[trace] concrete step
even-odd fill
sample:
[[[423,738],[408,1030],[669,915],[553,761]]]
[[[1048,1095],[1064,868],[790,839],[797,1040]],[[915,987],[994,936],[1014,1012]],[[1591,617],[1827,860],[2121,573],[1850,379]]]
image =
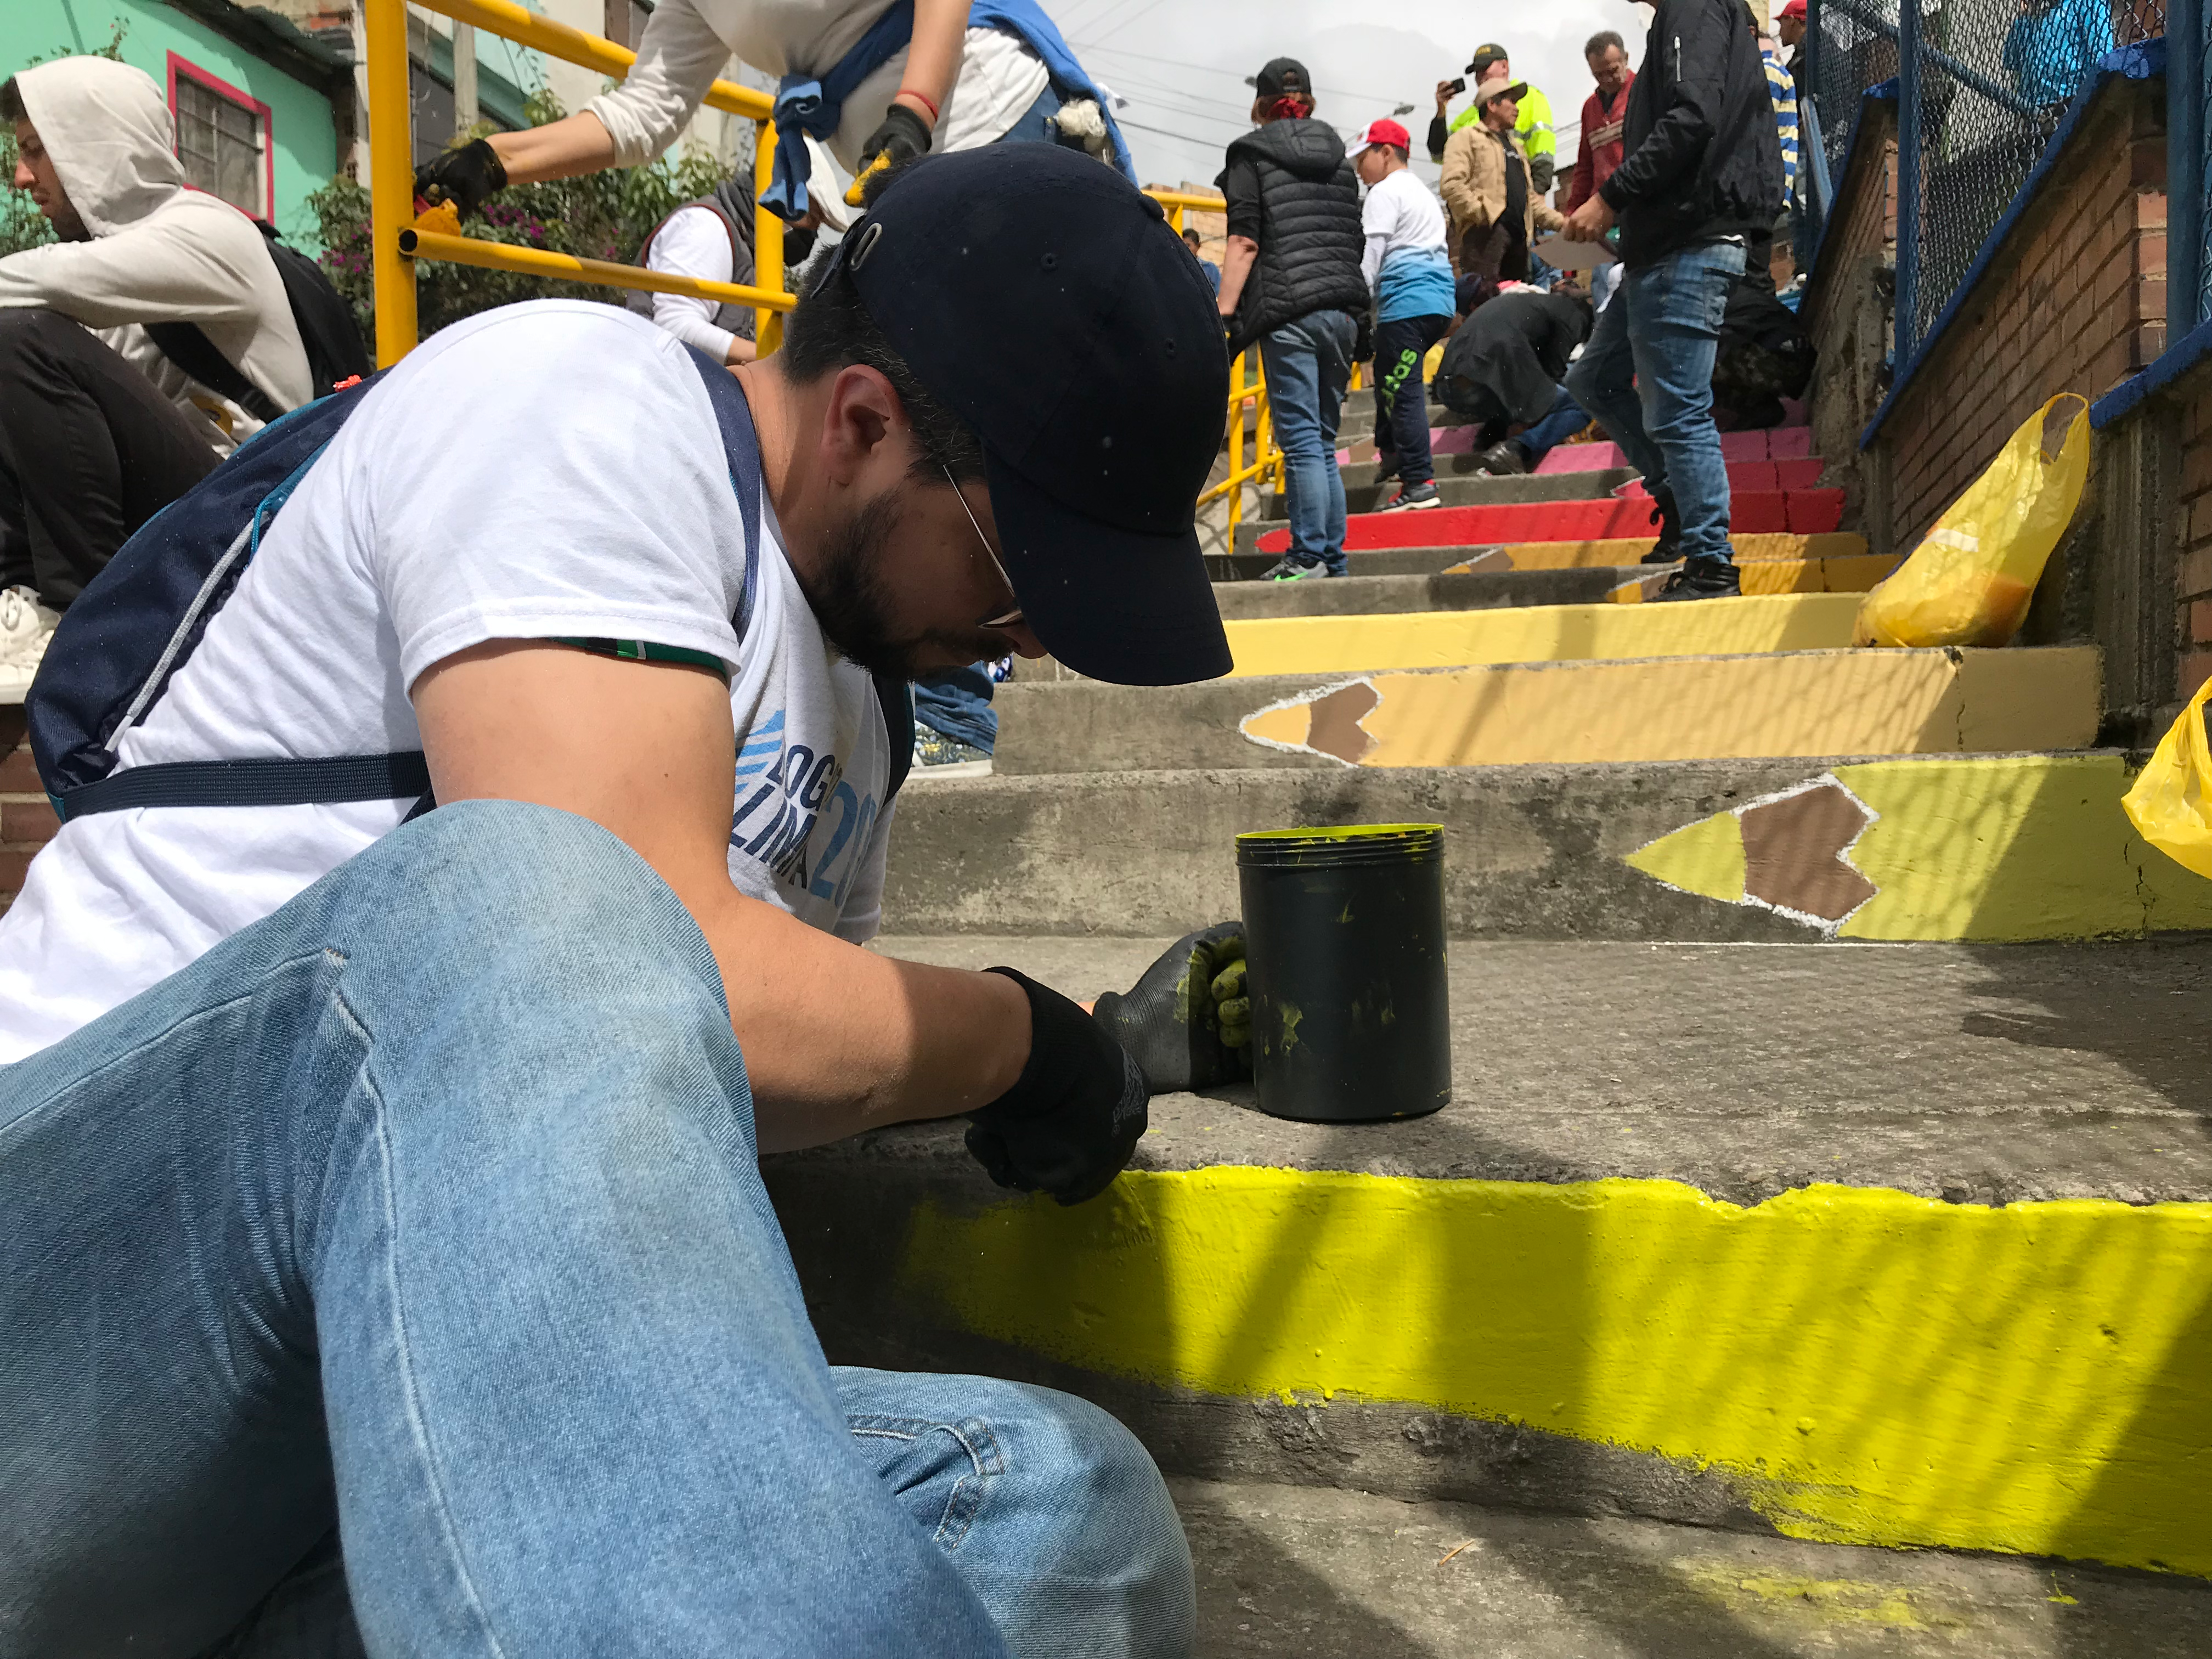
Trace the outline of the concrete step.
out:
[[[1856,593],[1794,592],[1662,605],[1599,604],[1393,615],[1248,618],[1225,623],[1236,677],[1290,673],[1328,673],[1527,662],[1550,662],[1836,649],[1850,647],[1861,596]]]
[[[1605,494],[1639,476],[1633,468],[1620,465],[1605,469],[1580,470],[1554,474],[1538,473],[1522,476],[1545,479],[1547,486],[1569,493],[1557,498],[1570,499]],[[1470,452],[1437,453],[1433,458],[1438,480],[1487,477],[1480,471],[1479,456]],[[1370,459],[1343,463],[1339,469],[1348,491],[1364,486],[1372,487],[1375,465]]]
[[[1720,434],[1723,460],[1731,463],[1771,459],[1796,459],[1813,454],[1809,428],[1797,425]],[[1550,473],[1589,467],[1615,467],[1626,463],[1617,445],[1601,440],[1596,442],[1560,445],[1548,454],[1538,470]]]
[[[1509,665],[1361,675],[1287,675],[1227,679],[1172,689],[1119,687],[1093,681],[1008,684],[999,690],[996,770],[1011,776],[1208,767],[1445,767],[1831,756],[1840,753],[1921,754],[2081,750],[2093,743],[2100,718],[2100,662],[2094,647],[1979,651],[1843,651]],[[1423,578],[1370,579],[1422,586]]]
[[[1638,565],[1625,568],[1582,567],[1526,572],[1510,569],[1455,574],[1348,575],[1343,578],[1280,582],[1231,581],[1215,585],[1215,599],[1224,621],[1268,617],[1372,615],[1516,606],[1618,602],[1617,595],[1626,587],[1641,595],[1643,584],[1668,570]]]
[[[1456,567],[1480,571],[1589,567],[1616,568],[1637,565],[1654,544],[1654,537],[1584,541],[1521,542],[1346,550],[1352,574],[1370,575],[1428,574]],[[1865,556],[1866,539],[1856,534],[1831,532],[1810,535],[1747,534],[1733,538],[1739,562]],[[1279,561],[1279,554],[1255,551],[1249,545],[1259,532],[1239,527],[1239,545],[1246,550],[1206,556],[1209,571],[1217,584],[1247,580],[1261,575]]]
[[[900,929],[927,933],[1173,934],[1238,906],[1233,838],[1244,830],[1421,821],[1446,826],[1446,915],[1455,938],[1727,941],[2008,941],[2124,937],[2212,927],[2212,885],[2143,844],[2119,806],[2135,769],[2121,750],[2076,754],[1853,758],[1773,758],[1447,768],[1285,765],[913,781],[900,797],[884,911]]]
[[[2058,1659],[2092,1653],[2146,1659],[2192,1659],[2212,1646],[2212,1589],[2197,1580],[2043,1561],[1815,1544],[1628,1518],[1575,1519],[1462,1504],[1413,1502],[1342,1489],[1172,1477],[1169,1484],[1192,1545],[1199,1585],[1199,1651],[1213,1659],[1291,1654],[1346,1659],[1450,1659],[1510,1655],[1515,1659]]]
[[[1649,498],[1606,499],[1458,507],[1355,515],[1346,524],[1346,548],[1637,538],[1652,526]],[[1844,496],[1840,489],[1747,493],[1732,498],[1732,530],[1737,533],[1817,532],[1839,529]],[[1290,544],[1288,526],[1242,523],[1237,528],[1236,550],[1285,551]]]
[[[1132,1425],[1171,1473],[1583,1515],[1638,1516],[1809,1541],[2025,1553],[2212,1577],[2212,1516],[2203,1505],[2203,1425],[2212,1412],[2212,1025],[2186,1016],[2212,984],[2212,942],[1863,950],[1467,943],[1450,953],[1454,1100],[1435,1115],[1390,1123],[1292,1124],[1263,1115],[1247,1085],[1157,1097],[1132,1170],[1101,1200],[1071,1209],[994,1189],[964,1153],[958,1121],[900,1128],[763,1163],[823,1343],[833,1361],[1017,1376],[1087,1394]],[[973,967],[1004,962],[1079,996],[1130,985],[1166,939],[902,938],[880,947],[908,958]],[[1750,1595],[1818,1604],[1847,1573],[1806,1572],[1815,1583]],[[1177,928],[1233,915],[1233,903],[1187,907]],[[1963,1654],[1995,1651],[1927,1617]],[[1759,1654],[1744,1645],[1641,1652]]]

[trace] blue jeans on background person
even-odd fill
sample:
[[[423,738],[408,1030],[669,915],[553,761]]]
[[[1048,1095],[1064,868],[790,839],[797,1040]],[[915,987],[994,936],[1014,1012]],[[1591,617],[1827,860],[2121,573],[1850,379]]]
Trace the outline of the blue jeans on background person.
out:
[[[1275,440],[1283,451],[1291,539],[1289,557],[1300,563],[1321,562],[1333,577],[1345,574],[1346,498],[1334,452],[1342,404],[1348,385],[1357,327],[1349,312],[1331,310],[1310,313],[1271,331],[1259,341]]]
[[[993,706],[994,685],[988,662],[932,673],[913,684],[915,720],[945,736],[990,754],[994,748],[999,720]]]
[[[1532,471],[1550,451],[1589,424],[1589,417],[1564,386],[1559,386],[1552,408],[1540,421],[1527,428],[1512,441],[1522,447]]]
[[[1426,352],[1451,327],[1449,316],[1427,315],[1377,322],[1375,331],[1374,380],[1377,410],[1378,463],[1386,456],[1395,465],[1402,489],[1409,490],[1434,479],[1424,365]]]
[[[1711,378],[1728,296],[1745,269],[1746,250],[1740,243],[1714,242],[1693,246],[1627,272],[1613,302],[1601,312],[1582,356],[1569,369],[1565,388],[1602,426],[1652,492],[1671,490],[1680,522],[1682,557],[1731,562],[1729,488],[1712,411]]]
[[[714,959],[684,906],[637,855],[597,824],[542,807],[483,800],[452,805],[398,830],[185,969],[0,1077],[0,1481],[9,1518],[0,1578],[10,1653],[223,1650],[258,1659],[374,1652],[466,1656],[732,1650],[816,1656],[907,1654],[920,1631],[944,1654],[1187,1653],[1194,1620],[1190,1559],[1163,1483],[1135,1440],[1096,1407],[1053,1391],[986,1379],[831,1370],[825,1363],[758,1170],[751,1096]]]

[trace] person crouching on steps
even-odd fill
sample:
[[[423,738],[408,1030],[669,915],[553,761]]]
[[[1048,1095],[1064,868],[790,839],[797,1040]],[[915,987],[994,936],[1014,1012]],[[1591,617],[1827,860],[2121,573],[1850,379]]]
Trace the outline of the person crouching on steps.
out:
[[[1217,185],[1225,195],[1228,243],[1218,302],[1233,355],[1260,344],[1276,438],[1284,453],[1291,540],[1288,554],[1266,574],[1270,580],[1344,575],[1345,495],[1334,454],[1337,429],[1369,290],[1361,267],[1363,240],[1358,184],[1339,134],[1313,116],[1311,82],[1303,64],[1277,58],[1260,70],[1251,118],[1257,130],[1231,143]]]
[[[1455,294],[1443,216],[1437,198],[1407,167],[1411,137],[1399,123],[1386,118],[1370,125],[1355,156],[1355,169],[1367,190],[1362,216],[1364,242],[1362,271],[1376,300],[1374,368],[1377,410],[1377,484],[1395,472],[1401,487],[1380,509],[1385,512],[1435,507],[1442,499],[1434,483],[1423,368],[1425,353],[1450,329]]]

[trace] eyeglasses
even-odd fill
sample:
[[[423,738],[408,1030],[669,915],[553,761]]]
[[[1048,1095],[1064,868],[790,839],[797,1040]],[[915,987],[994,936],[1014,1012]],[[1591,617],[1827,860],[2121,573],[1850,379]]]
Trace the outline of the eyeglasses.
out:
[[[991,565],[1010,592],[1014,591],[1013,586],[959,487],[946,465],[940,464],[940,469],[969,520]],[[998,629],[1020,625],[1024,620],[1024,610],[1018,605],[1014,609],[1000,616],[982,621],[977,626],[986,629]]]

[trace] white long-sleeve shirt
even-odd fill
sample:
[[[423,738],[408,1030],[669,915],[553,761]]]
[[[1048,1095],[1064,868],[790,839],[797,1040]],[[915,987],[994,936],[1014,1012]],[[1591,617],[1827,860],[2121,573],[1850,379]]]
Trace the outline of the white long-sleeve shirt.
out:
[[[240,211],[214,197],[188,189],[171,149],[168,112],[160,90],[144,72],[96,57],[73,57],[21,70],[16,78],[28,118],[52,158],[63,188],[92,240],[51,244],[0,258],[0,307],[49,309],[85,324],[140,371],[224,454],[260,427],[258,420],[176,368],[145,332],[146,324],[185,321],[198,325],[217,350],[283,409],[295,408],[312,397],[312,374],[280,276],[259,230]]]
[[[651,270],[726,283],[735,281],[735,267],[729,233],[720,216],[709,207],[692,206],[678,210],[659,228],[648,247],[646,265]],[[651,295],[654,324],[719,362],[726,362],[736,334],[714,321],[720,307],[712,300],[658,293]]]
[[[613,139],[618,166],[641,165],[666,150],[701,106],[708,91],[731,55],[769,75],[826,74],[889,9],[893,0],[662,0],[649,20],[628,79],[587,106]],[[1043,62],[1018,38],[998,29],[969,29],[959,76],[939,111],[933,147],[940,153],[980,147],[1002,137],[1044,92],[1050,78]],[[847,101],[828,149],[848,171],[857,170],[860,145],[879,124],[902,81],[908,54],[903,47],[861,82]]]

